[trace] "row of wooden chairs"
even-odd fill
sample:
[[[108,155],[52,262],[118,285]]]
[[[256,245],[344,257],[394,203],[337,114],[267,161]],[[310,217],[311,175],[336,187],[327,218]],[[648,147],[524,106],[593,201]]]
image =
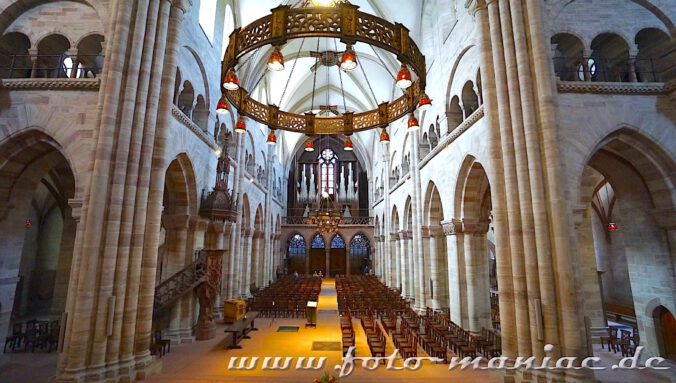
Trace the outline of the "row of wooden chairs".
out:
[[[407,358],[417,357],[418,353],[418,338],[417,331],[409,325],[408,321],[400,321],[399,328],[391,333],[392,339],[396,349],[398,349],[403,359],[409,359]]]
[[[603,349],[607,343],[609,351],[613,351],[614,353],[621,352],[622,356],[634,356],[636,349],[640,343],[640,338],[639,333],[636,328],[632,331],[619,328],[615,326],[609,326],[609,335],[605,337],[601,337],[601,345]]]
[[[367,341],[371,355],[374,357],[385,357],[386,349],[386,338],[381,328],[377,323],[373,312],[371,312],[361,316],[360,321],[366,335]]]
[[[306,307],[308,301],[317,301],[321,290],[321,278],[317,277],[298,277],[289,275],[281,278],[267,287],[256,291],[253,298],[249,303],[250,310],[259,312],[259,316],[263,317],[286,318],[306,317]]]
[[[59,320],[47,321],[30,320],[24,323],[16,323],[12,325],[12,334],[6,337],[3,352],[7,352],[8,346],[11,351],[26,351],[35,352],[36,348],[44,351],[51,352],[57,348],[59,335],[60,331]]]
[[[343,356],[345,356],[350,347],[355,347],[355,334],[353,326],[352,318],[351,314],[348,310],[345,314],[340,316],[340,321],[342,337],[342,342]]]

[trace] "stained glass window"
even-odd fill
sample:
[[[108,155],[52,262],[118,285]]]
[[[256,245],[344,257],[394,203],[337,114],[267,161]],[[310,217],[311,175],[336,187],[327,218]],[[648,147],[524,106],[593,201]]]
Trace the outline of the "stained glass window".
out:
[[[362,234],[356,234],[352,239],[350,243],[350,253],[353,255],[359,255],[368,256],[369,252],[370,244],[367,237]]]
[[[317,234],[313,237],[311,247],[314,249],[320,249],[325,248],[325,244],[324,239],[320,234]]]
[[[288,256],[301,256],[305,254],[305,239],[300,234],[296,234],[289,239]]]
[[[346,247],[343,238],[339,235],[335,235],[332,240],[331,243],[331,248],[334,249],[343,249]]]
[[[326,191],[330,195],[335,195],[335,171],[336,163],[337,159],[332,149],[326,148],[321,153],[319,159],[321,183],[320,187],[322,192]]]

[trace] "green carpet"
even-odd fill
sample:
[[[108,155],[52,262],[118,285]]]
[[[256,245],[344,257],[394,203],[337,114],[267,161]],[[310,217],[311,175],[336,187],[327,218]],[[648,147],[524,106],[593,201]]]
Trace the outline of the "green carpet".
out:
[[[279,326],[277,332],[288,333],[294,333],[299,331],[299,327],[297,326]]]

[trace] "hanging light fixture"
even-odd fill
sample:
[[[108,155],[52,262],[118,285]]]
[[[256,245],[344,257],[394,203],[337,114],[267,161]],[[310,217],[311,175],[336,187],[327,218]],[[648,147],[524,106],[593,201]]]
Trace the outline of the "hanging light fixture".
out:
[[[230,68],[226,73],[226,75],[223,83],[223,87],[228,90],[232,90],[233,91],[239,89],[239,81],[237,76],[233,68]]]
[[[419,129],[419,123],[417,119],[412,112],[411,114],[410,112],[409,117],[408,124],[408,128],[410,131],[414,131],[418,129]]]
[[[308,139],[305,144],[305,149],[303,149],[307,152],[313,152],[314,150],[314,143],[312,139]]]
[[[380,135],[380,142],[383,143],[389,143],[390,141],[390,137],[385,127],[383,127],[381,132]]]
[[[235,128],[235,132],[241,134],[246,132],[246,125],[244,121],[244,118],[240,116],[236,124]]]
[[[353,151],[353,144],[349,135],[347,135],[344,144],[344,150],[347,151]]]
[[[350,72],[356,68],[358,64],[357,65],[357,60],[356,53],[353,48],[352,44],[348,44],[345,52],[343,53],[340,66],[342,70],[346,72]]]
[[[396,85],[401,89],[405,89],[409,88],[412,84],[412,79],[411,74],[407,66],[407,65],[402,63],[400,70],[397,75],[396,81]]]
[[[430,109],[432,105],[432,101],[428,96],[426,93],[423,93],[420,99],[418,104],[419,110],[424,111],[426,111]]]
[[[616,231],[620,229],[619,228],[616,223],[612,222],[609,222],[607,226],[607,230],[610,232]]]
[[[268,60],[268,64],[267,64],[269,69],[275,71],[282,71],[284,68],[284,58],[279,47],[275,45],[273,51],[270,55]]]
[[[223,95],[218,102],[217,105],[216,112],[221,115],[226,115],[230,112],[228,103],[226,99]]]
[[[268,145],[274,145],[277,143],[277,139],[274,130],[270,130],[266,141]]]

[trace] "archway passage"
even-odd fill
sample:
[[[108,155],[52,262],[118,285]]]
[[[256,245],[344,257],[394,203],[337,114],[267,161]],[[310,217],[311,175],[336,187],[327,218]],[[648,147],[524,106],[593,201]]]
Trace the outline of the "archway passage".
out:
[[[340,234],[336,234],[331,241],[331,246],[329,254],[330,260],[330,264],[329,273],[331,277],[335,277],[337,275],[343,275],[347,273],[346,265],[347,259],[346,250],[346,246],[345,242],[343,238]]]
[[[299,234],[294,234],[288,239],[287,254],[287,269],[288,273],[293,274],[297,273],[300,275],[306,274],[306,262],[307,258],[306,251],[307,246],[306,245],[305,238]]]
[[[312,273],[321,271],[323,275],[326,275],[326,248],[324,239],[321,234],[317,233],[312,239],[310,248],[309,257],[309,273],[313,274]]]
[[[581,282],[584,316],[590,319],[592,327],[610,326],[611,338],[624,335],[632,340],[618,346],[631,355],[640,344],[646,355],[655,356],[663,354],[660,345],[662,337],[656,326],[652,307],[662,305],[673,312],[673,298],[676,290],[671,247],[667,233],[669,227],[668,218],[674,215],[670,174],[676,166],[670,158],[652,141],[631,129],[626,128],[616,131],[604,139],[590,157],[582,174],[579,195],[581,208],[576,216],[576,235],[578,250],[577,275]],[[599,342],[592,337],[591,342]]]
[[[662,355],[666,358],[676,361],[676,320],[671,312],[663,306],[659,306],[655,311],[653,316],[656,322],[658,331],[658,341],[660,344],[660,350]]]
[[[435,309],[443,309],[448,308],[449,302],[448,267],[447,246],[441,223],[444,219],[444,214],[439,191],[434,183],[430,182],[426,192],[423,218],[424,222],[423,249],[425,253],[425,269],[427,270],[426,283],[430,284],[428,300],[426,305]]]
[[[357,233],[350,241],[349,253],[350,263],[350,273],[354,275],[362,275],[369,274],[372,266],[370,254],[371,246],[367,236],[361,233]]]
[[[0,273],[11,277],[7,280],[14,282],[0,284],[0,306],[10,308],[0,313],[0,333],[9,335],[8,342],[5,352],[38,350],[53,351],[57,346],[62,314],[66,310],[68,289],[77,224],[69,203],[73,201],[76,189],[74,173],[59,144],[50,137],[40,132],[31,130],[18,135],[0,144],[0,231],[0,254],[3,254]]]

